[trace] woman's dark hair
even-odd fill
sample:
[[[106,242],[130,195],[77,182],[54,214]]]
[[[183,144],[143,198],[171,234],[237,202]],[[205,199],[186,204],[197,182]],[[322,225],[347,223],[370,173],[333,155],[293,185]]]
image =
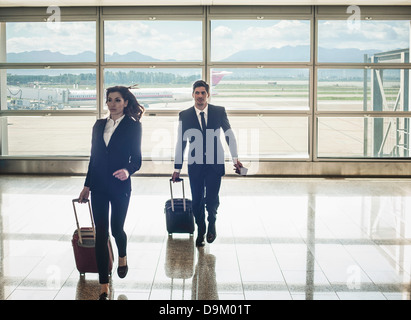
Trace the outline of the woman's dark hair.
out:
[[[145,111],[145,108],[141,105],[138,102],[136,98],[132,92],[130,91],[128,87],[120,86],[113,86],[115,87],[111,87],[106,90],[106,100],[108,100],[108,97],[110,93],[115,92],[119,92],[122,97],[125,101],[128,101],[127,107],[124,109],[124,113],[128,116],[132,118],[137,121],[139,121]]]

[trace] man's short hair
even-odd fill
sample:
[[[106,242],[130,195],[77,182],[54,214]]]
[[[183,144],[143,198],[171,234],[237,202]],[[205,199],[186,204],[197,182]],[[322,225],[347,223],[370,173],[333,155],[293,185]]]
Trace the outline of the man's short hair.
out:
[[[195,90],[198,87],[205,87],[207,93],[209,94],[209,85],[203,80],[200,80],[196,81],[193,85],[193,94]]]

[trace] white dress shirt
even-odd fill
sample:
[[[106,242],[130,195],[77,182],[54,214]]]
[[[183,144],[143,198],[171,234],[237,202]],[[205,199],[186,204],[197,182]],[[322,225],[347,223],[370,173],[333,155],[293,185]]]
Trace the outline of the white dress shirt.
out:
[[[208,115],[208,103],[207,106],[202,110],[199,109],[195,107],[194,106],[197,116],[200,126],[201,129],[204,130],[204,128],[202,128],[201,121],[201,117],[200,113],[203,112],[204,112],[204,116],[206,125],[207,125]]]
[[[122,120],[125,116],[124,114],[123,116],[116,120],[115,121],[110,118],[112,117],[108,117],[104,131],[104,135],[103,135],[106,146],[108,146],[110,140],[112,135]]]

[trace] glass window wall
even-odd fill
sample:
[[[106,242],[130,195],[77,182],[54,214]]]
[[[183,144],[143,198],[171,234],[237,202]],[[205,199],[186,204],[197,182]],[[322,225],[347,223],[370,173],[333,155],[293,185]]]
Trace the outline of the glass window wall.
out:
[[[129,87],[132,86],[131,90],[136,97],[138,102],[145,107],[147,111],[160,110],[181,110],[193,106],[192,89],[192,84],[197,80],[202,79],[202,70],[190,68],[129,68],[106,68],[104,74],[104,85],[105,89],[112,86],[121,85]]]
[[[318,69],[317,96],[317,108],[321,111],[364,111],[369,112],[373,111],[396,112],[409,111],[409,99],[407,99],[409,92],[409,69],[396,69],[369,68],[365,69]]]
[[[50,111],[55,110],[68,110],[72,111],[87,110],[96,110],[97,105],[96,98],[96,69],[91,69],[8,69],[0,71],[6,80],[6,90],[1,90],[0,96],[2,103],[2,110],[44,110]],[[3,98],[1,94],[6,95]]]
[[[318,153],[319,157],[330,158],[354,158],[358,159],[365,158],[381,158],[404,159],[410,156],[409,140],[410,134],[410,117],[386,117],[320,117],[318,120]]]
[[[75,63],[82,62],[96,62],[96,21],[75,21],[65,22],[61,21],[59,22],[11,22],[3,23],[6,39],[5,44],[6,54],[0,62],[15,63],[52,63],[59,62],[64,63],[71,62]]]
[[[211,60],[222,62],[310,62],[310,21],[300,20],[213,20],[211,23]]]
[[[2,127],[8,127],[2,133],[2,155],[17,157],[21,156],[26,157],[63,156],[90,156],[92,126],[96,120],[96,116],[9,116],[0,118]]]
[[[104,21],[104,56],[106,62],[168,62],[203,61],[202,34],[202,21],[137,21],[129,20],[123,21],[119,20],[115,21]]]
[[[169,12],[164,8],[149,7],[129,13],[121,8],[98,10],[77,17],[72,14],[53,24],[36,14],[2,17],[0,24],[0,80],[1,156],[89,156],[89,139],[78,149],[69,146],[70,134],[89,137],[94,120],[107,114],[104,93],[106,88],[116,85],[132,86],[137,99],[148,110],[142,124],[148,139],[143,139],[144,158],[148,160],[167,160],[173,158],[175,124],[180,111],[192,106],[192,83],[199,79],[207,80],[211,86],[210,103],[226,107],[233,128],[237,133],[241,157],[250,159],[307,161],[365,159],[405,159],[409,157],[410,82],[409,75],[410,19],[387,7],[373,8],[379,15],[373,19],[364,15],[354,22],[349,15],[342,19],[340,9],[314,7],[310,10],[294,8],[285,13],[273,7],[266,12],[256,6],[252,12],[205,6],[203,11],[184,9],[180,14],[174,9]],[[51,144],[44,148],[39,145],[48,136]],[[66,149],[57,146],[57,141],[68,145]],[[76,133],[69,133],[78,126]]]
[[[410,37],[410,20],[397,20],[375,19],[363,16],[361,20],[318,19],[318,62],[316,92],[317,128],[317,158],[368,159],[403,159],[409,157],[409,101],[409,59]],[[323,63],[328,67],[322,67]]]
[[[410,46],[410,20],[358,20],[353,23],[353,19],[347,19],[345,20],[318,20],[318,62],[343,63],[361,63],[365,62],[378,63],[382,62],[387,63],[409,63],[409,56],[408,54]]]
[[[230,116],[230,122],[238,143],[238,152],[241,159],[251,160],[258,163],[258,160],[269,160],[274,156],[280,159],[309,159],[309,140],[308,136],[309,118],[296,116],[292,117],[282,116],[283,117],[264,115],[266,116]],[[178,117],[174,116],[148,116],[143,118],[142,122],[144,134],[142,145],[143,156],[159,163],[170,161],[174,158],[175,148],[177,141]],[[229,155],[228,147],[224,144],[226,155]]]
[[[309,69],[275,68],[215,68],[211,70],[212,80],[212,87],[211,100],[213,104],[221,105],[225,106],[228,110],[279,111],[310,111],[309,102]]]
[[[305,160],[309,159],[309,117],[305,116],[286,116],[264,115],[259,115],[255,116],[230,116],[230,122],[238,142],[239,159],[264,160],[269,160],[273,158],[282,159],[290,159]],[[226,146],[226,153],[229,154],[228,149]]]

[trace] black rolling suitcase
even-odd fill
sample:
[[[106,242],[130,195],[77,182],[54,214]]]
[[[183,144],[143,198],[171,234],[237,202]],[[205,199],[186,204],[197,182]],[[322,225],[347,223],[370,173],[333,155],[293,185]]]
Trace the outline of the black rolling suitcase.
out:
[[[166,218],[166,225],[169,235],[172,235],[174,233],[189,233],[191,236],[194,232],[195,227],[194,222],[194,218],[192,210],[192,203],[190,199],[186,199],[185,195],[184,186],[184,180],[180,179],[182,184],[183,198],[173,198],[172,179],[170,179],[170,187],[171,199],[166,201],[164,210]]]

